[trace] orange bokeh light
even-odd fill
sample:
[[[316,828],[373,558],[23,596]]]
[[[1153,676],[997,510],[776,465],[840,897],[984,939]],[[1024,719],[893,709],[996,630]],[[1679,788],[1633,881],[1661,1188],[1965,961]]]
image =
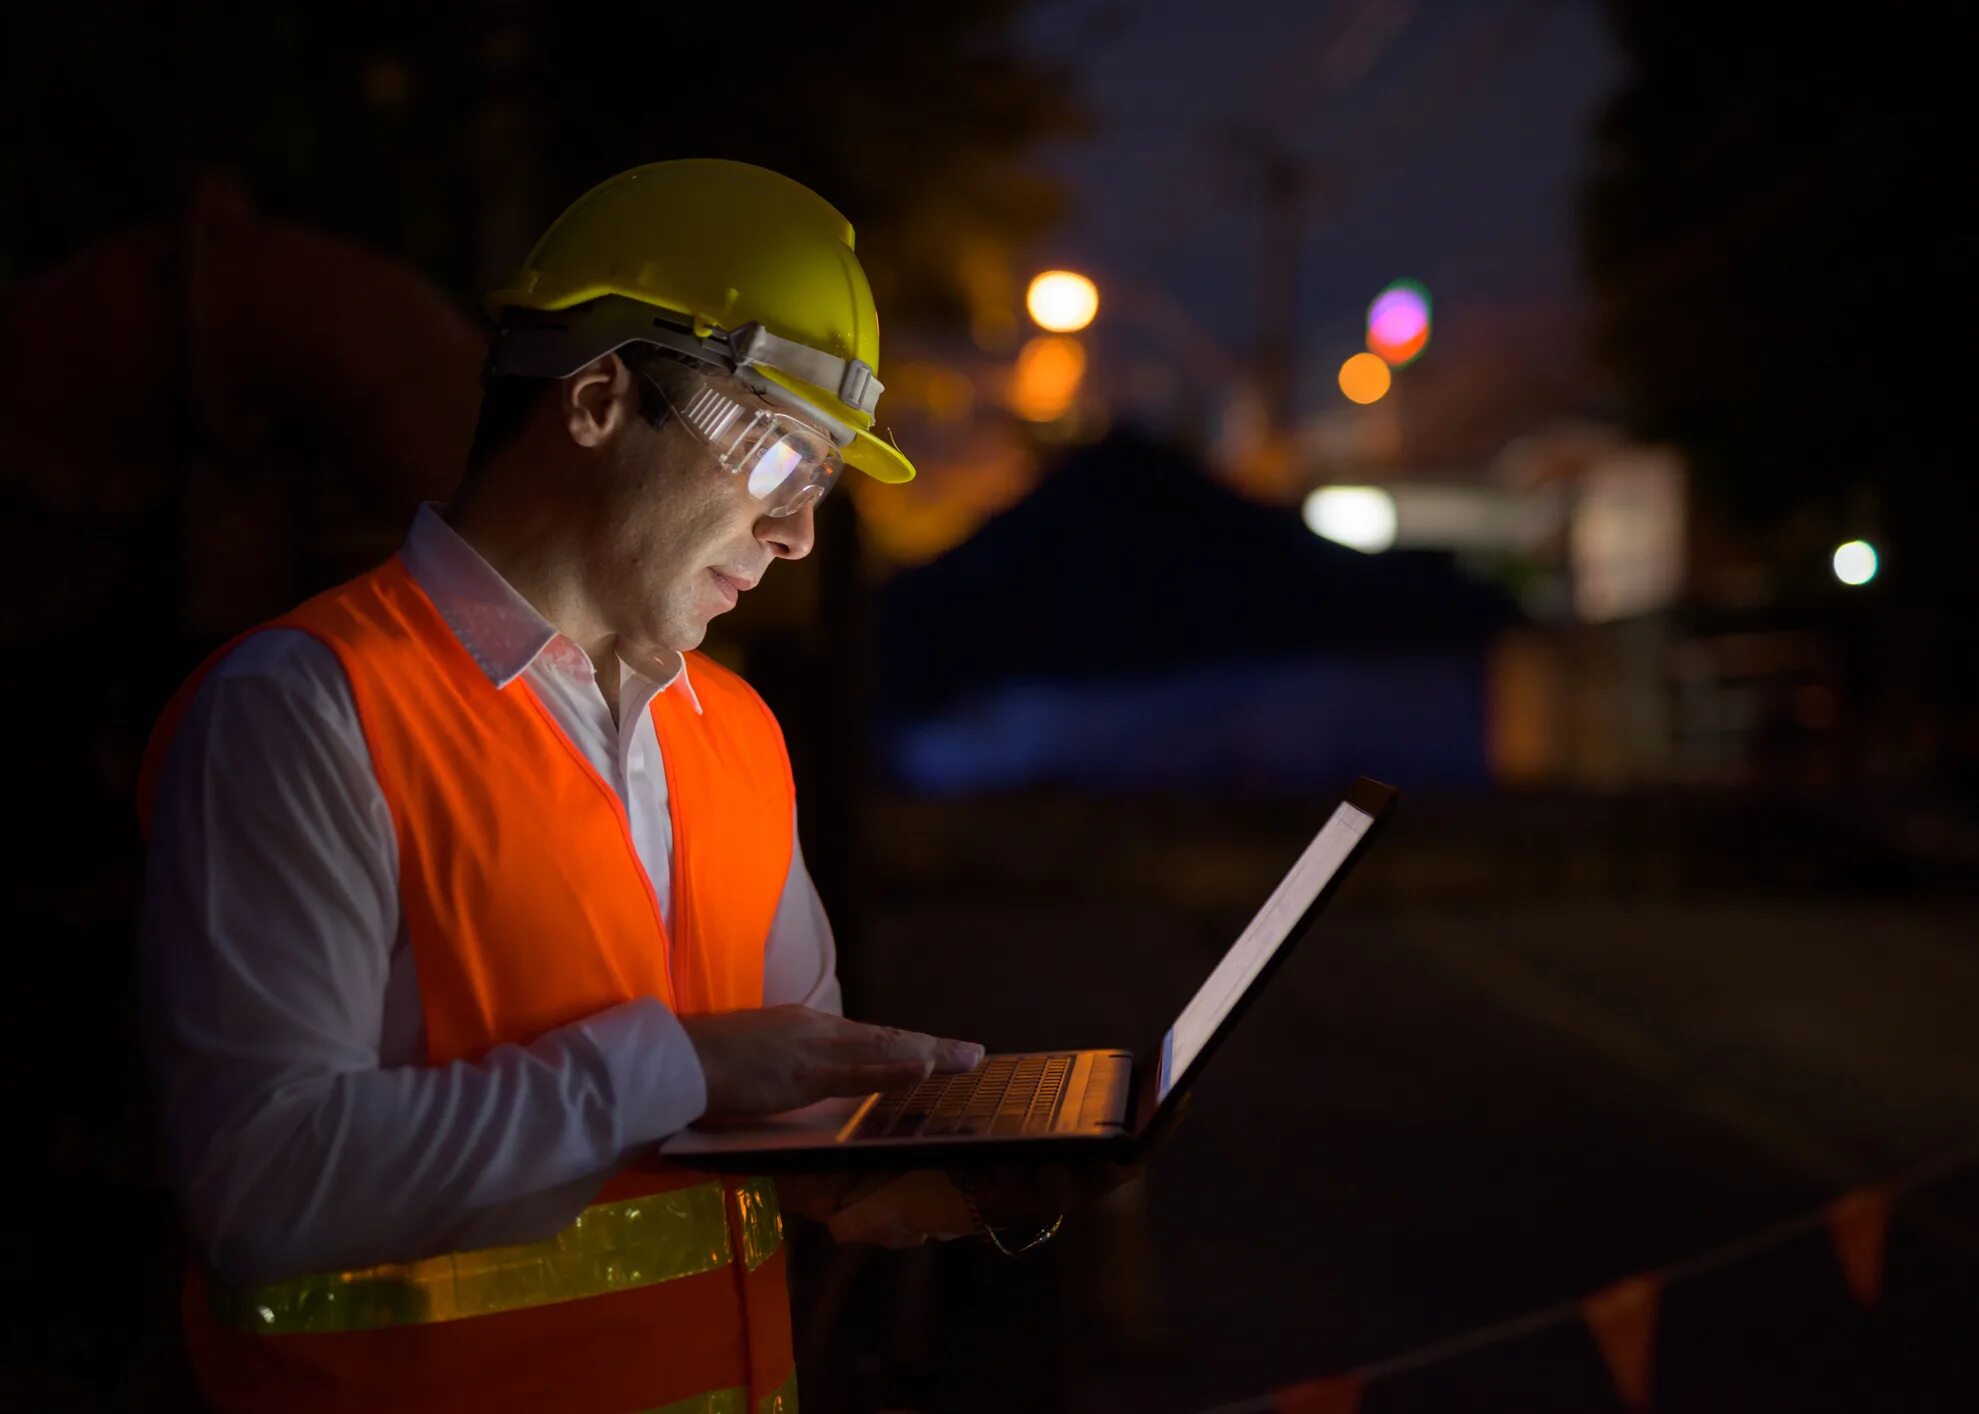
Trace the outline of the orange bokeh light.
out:
[[[1342,392],[1351,400],[1360,404],[1370,404],[1379,400],[1391,389],[1392,377],[1388,364],[1376,354],[1364,352],[1353,355],[1344,362],[1339,372],[1338,381]]]
[[[1067,413],[1081,383],[1087,364],[1086,352],[1076,338],[1048,335],[1031,338],[1019,351],[1012,374],[1009,402],[1015,413],[1032,422],[1051,422]]]

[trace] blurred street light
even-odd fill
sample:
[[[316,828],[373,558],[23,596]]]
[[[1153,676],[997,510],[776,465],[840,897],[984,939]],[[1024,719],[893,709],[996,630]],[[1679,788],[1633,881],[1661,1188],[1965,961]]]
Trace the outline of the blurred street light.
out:
[[[1032,337],[1019,351],[1012,374],[1009,403],[1013,410],[1028,421],[1044,423],[1056,420],[1068,411],[1083,379],[1087,361],[1085,350],[1075,338],[1053,335]]]
[[[1392,377],[1387,363],[1374,353],[1363,352],[1352,356],[1343,363],[1338,375],[1339,386],[1348,399],[1361,404],[1371,404],[1383,397],[1391,387]]]
[[[1869,583],[1878,572],[1878,555],[1872,544],[1862,540],[1854,540],[1843,544],[1834,551],[1832,565],[1835,576],[1845,585],[1860,586]]]
[[[1363,552],[1375,553],[1389,549],[1396,542],[1397,512],[1395,500],[1387,491],[1374,487],[1330,486],[1320,488],[1309,494],[1303,503],[1302,514],[1306,525],[1317,535]]]
[[[1054,270],[1041,273],[1031,281],[1027,294],[1027,308],[1032,318],[1041,328],[1054,333],[1071,333],[1086,328],[1095,317],[1098,306],[1098,292],[1092,280],[1071,271]]]
[[[1430,302],[1427,290],[1419,282],[1404,279],[1392,282],[1370,304],[1367,317],[1366,339],[1369,350],[1394,367],[1401,367],[1414,360],[1424,350],[1430,334]]]

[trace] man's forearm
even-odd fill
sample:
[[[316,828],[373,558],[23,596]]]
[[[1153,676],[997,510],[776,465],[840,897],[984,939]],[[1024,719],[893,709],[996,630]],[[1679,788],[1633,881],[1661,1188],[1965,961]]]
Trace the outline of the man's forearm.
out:
[[[478,1063],[357,1070],[331,1074],[256,1074],[237,1065],[227,1069],[254,1078],[231,1096],[211,1085],[198,1095],[181,1094],[167,1119],[180,1189],[195,1242],[220,1279],[239,1285],[548,1237],[571,1221],[626,1156],[694,1120],[705,1108],[705,1087],[691,1042],[662,1004],[649,999],[630,1002],[540,1037],[528,1047],[499,1046]]]

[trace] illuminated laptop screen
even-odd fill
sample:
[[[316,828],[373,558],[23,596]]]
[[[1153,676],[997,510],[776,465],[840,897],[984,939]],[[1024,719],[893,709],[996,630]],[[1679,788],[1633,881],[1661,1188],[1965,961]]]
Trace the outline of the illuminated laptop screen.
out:
[[[1163,1100],[1190,1067],[1229,1012],[1267,964],[1373,823],[1372,815],[1343,802],[1184,1009],[1163,1039],[1158,1093]]]

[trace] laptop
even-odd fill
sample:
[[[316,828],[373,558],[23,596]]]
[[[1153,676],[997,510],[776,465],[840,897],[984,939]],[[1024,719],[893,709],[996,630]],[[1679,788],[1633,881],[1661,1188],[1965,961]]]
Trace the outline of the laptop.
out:
[[[692,1126],[660,1144],[659,1157],[684,1166],[733,1172],[916,1168],[949,1165],[1127,1158],[1168,1108],[1177,1103],[1318,915],[1373,838],[1399,794],[1390,786],[1362,777],[1350,790],[1157,1044],[1145,1051],[1093,1050],[989,1055],[970,1072],[932,1075],[912,1087],[870,1095],[826,1100],[785,1114]]]

